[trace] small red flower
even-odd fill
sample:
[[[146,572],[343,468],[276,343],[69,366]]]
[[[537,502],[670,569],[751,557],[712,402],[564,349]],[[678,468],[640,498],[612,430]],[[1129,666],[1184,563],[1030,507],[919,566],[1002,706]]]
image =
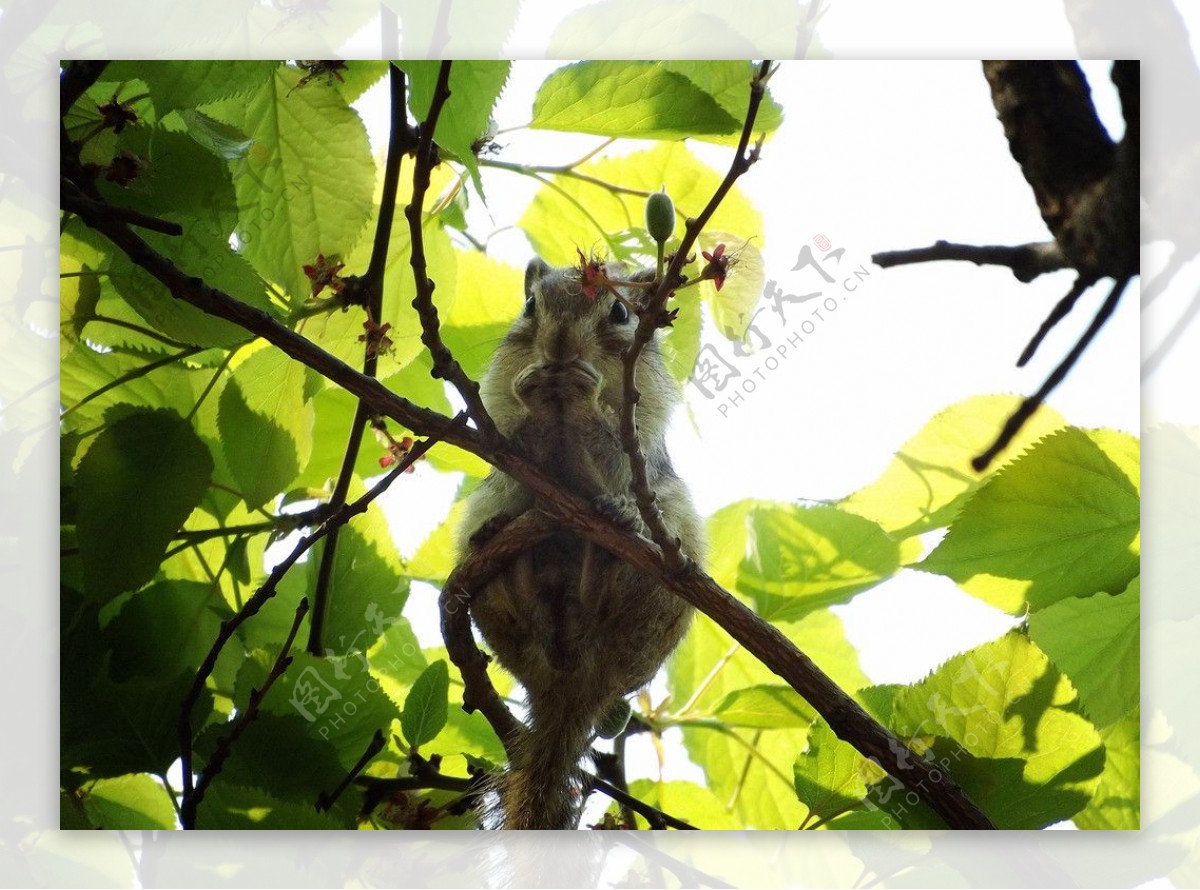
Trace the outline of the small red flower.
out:
[[[703,258],[708,261],[701,273],[701,279],[709,279],[713,281],[715,287],[718,291],[722,288],[728,273],[731,257],[725,255],[726,244],[718,243],[712,253],[702,251]]]
[[[148,165],[135,154],[126,149],[113,159],[105,171],[104,178],[123,187],[128,187],[143,171]]]
[[[580,260],[581,290],[584,296],[593,302],[607,283],[607,278],[600,262],[596,258],[587,259],[577,247],[577,251]]]
[[[367,355],[373,357],[382,354],[387,354],[392,350],[394,343],[388,335],[391,325],[390,323],[385,323],[381,326],[369,319],[362,324],[366,332],[358,337],[358,341],[366,344]]]
[[[315,298],[327,286],[337,294],[341,291],[345,283],[338,273],[344,268],[344,264],[328,260],[323,254],[319,254],[314,265],[303,264],[303,271],[312,283],[312,290],[310,298]]]
[[[98,106],[98,111],[101,116],[101,128],[111,128],[115,133],[120,134],[127,124],[132,124],[138,122],[138,116],[130,104],[120,102],[114,93],[111,102]]]

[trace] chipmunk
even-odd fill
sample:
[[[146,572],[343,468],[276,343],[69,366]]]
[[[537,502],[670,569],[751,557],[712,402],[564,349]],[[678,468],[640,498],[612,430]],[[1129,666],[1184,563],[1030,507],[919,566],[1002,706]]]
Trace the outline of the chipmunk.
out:
[[[597,722],[625,707],[623,698],[649,681],[684,635],[693,613],[687,602],[591,543],[565,530],[517,558],[474,596],[470,613],[500,663],[525,687],[529,727],[499,788],[503,828],[562,829],[576,828],[582,803],[580,759],[590,744]],[[623,351],[632,341],[637,320],[626,304],[604,289],[591,298],[583,293],[579,268],[552,268],[537,258],[525,270],[525,308],[497,350],[481,386],[482,399],[497,427],[549,474],[617,520],[646,534],[630,490],[631,473],[619,437]],[[649,482],[668,526],[692,560],[703,558],[703,526],[684,484],[674,472],[664,443],[668,422],[681,393],[666,369],[657,341],[645,348],[637,368],[639,441],[647,458]],[[459,543],[460,554],[469,552],[498,520],[514,517],[537,504],[529,490],[495,469],[469,497]],[[603,270],[609,280],[651,281],[653,272],[639,272],[630,280],[619,265],[609,264]],[[621,287],[628,304],[638,305],[641,288]]]

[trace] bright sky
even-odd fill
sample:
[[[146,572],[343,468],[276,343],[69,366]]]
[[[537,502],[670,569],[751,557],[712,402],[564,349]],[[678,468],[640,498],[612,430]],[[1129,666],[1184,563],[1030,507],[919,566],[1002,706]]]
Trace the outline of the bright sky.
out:
[[[1106,293],[1094,289],[1047,340],[1030,366],[1017,370],[1014,359],[1073,279],[1064,271],[1023,286],[1006,270],[945,263],[881,270],[869,263],[873,251],[928,245],[939,238],[977,244],[1015,244],[1048,238],[1027,185],[1010,156],[977,62],[785,62],[770,85],[788,117],[740,186],[765,219],[764,271],[788,292],[806,293],[823,286],[812,270],[792,272],[799,250],[820,233],[846,251],[835,271],[863,267],[870,275],[851,283],[856,287],[774,370],[763,368],[761,356],[730,360],[758,387],[738,405],[707,400],[694,385],[686,387],[687,409],[677,413],[670,444],[673,458],[704,514],[747,496],[790,502],[839,498],[874,480],[903,442],[939,410],[974,393],[1033,392],[1075,341]],[[837,609],[872,681],[912,682],[955,653],[999,636],[1012,620],[960,591],[949,579],[909,571]],[[1137,431],[1139,422],[1137,293],[1132,287],[1115,316],[1050,402],[1073,423]],[[424,468],[399,490],[389,516],[403,552],[412,553],[451,502],[457,482]],[[520,130],[501,135],[502,158],[537,164],[569,163],[597,145],[600,138]],[[475,213],[476,235],[513,225],[538,186],[518,175],[488,170],[488,210]],[[560,62],[518,63],[494,116],[501,130],[527,123],[537,86]],[[522,268],[533,253],[523,233],[509,228],[489,241],[490,254]],[[1121,124],[1105,63],[1087,66],[1105,119]],[[423,640],[437,642],[433,598],[418,596],[409,604]],[[362,104],[377,149],[385,138],[384,90],[379,89]],[[796,334],[809,304],[782,326],[772,312],[763,313],[762,331],[778,345]],[[732,150],[701,144],[694,151],[723,173]],[[429,511],[404,509],[415,500],[429,504]],[[839,273],[827,293],[838,292],[845,278]]]

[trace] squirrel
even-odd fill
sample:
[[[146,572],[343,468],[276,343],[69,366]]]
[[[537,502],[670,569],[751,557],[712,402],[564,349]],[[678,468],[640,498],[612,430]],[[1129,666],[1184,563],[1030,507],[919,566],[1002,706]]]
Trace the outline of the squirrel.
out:
[[[579,763],[599,723],[623,722],[630,712],[623,698],[648,683],[684,635],[694,611],[684,600],[590,542],[564,530],[521,555],[474,595],[470,610],[478,629],[503,667],[513,674],[526,691],[528,726],[500,783],[501,825],[511,829],[570,829],[578,825],[584,774]],[[580,268],[553,268],[536,258],[525,269],[525,308],[498,348],[481,385],[481,397],[497,428],[545,471],[625,527],[647,533],[630,491],[631,473],[618,433],[623,395],[622,353],[632,341],[637,320],[628,306],[637,304],[642,288],[620,287],[624,302],[604,287],[594,296],[584,295]],[[691,559],[703,558],[704,529],[685,485],[673,470],[665,444],[667,425],[681,392],[665,366],[659,343],[648,343],[637,367],[639,441],[647,460],[649,481],[667,525]],[[531,491],[495,469],[469,496],[459,538],[460,554],[480,545],[497,525],[537,505]],[[623,278],[625,267],[611,262],[602,269],[608,280],[652,281],[652,269]]]

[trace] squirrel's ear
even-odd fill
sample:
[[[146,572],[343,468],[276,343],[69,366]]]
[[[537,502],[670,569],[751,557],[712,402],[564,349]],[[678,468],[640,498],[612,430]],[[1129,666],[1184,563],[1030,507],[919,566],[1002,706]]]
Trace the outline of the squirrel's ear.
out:
[[[650,282],[654,280],[656,276],[656,270],[653,268],[646,268],[635,271],[628,279],[636,282]]]
[[[528,263],[525,273],[524,290],[526,298],[532,297],[532,288],[534,284],[545,276],[550,270],[550,266],[543,260],[539,258],[535,258]]]

